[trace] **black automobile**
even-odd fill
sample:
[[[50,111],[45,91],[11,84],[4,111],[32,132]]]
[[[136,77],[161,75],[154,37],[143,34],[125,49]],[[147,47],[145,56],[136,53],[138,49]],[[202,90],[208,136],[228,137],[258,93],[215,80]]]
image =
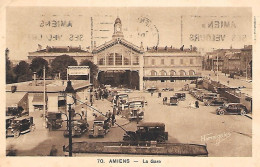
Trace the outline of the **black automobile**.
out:
[[[47,125],[46,123],[47,128],[49,128],[49,130],[58,129],[62,127],[62,123],[63,121],[61,115],[61,113],[53,112],[48,112],[46,116],[47,121]]]
[[[214,99],[210,99],[204,100],[205,107],[206,106],[223,106],[227,101],[227,99],[225,98],[212,98]]]
[[[88,131],[89,123],[88,125],[87,120],[81,119],[79,120],[72,120],[71,124],[72,130],[72,137],[80,137],[85,133]],[[67,125],[67,129],[64,132],[64,137],[69,137],[69,128]]]
[[[24,110],[24,108],[20,106],[11,106],[13,107],[8,107],[6,112],[6,116],[14,116],[18,117],[25,116],[29,116],[29,112],[26,110]]]
[[[248,113],[248,111],[246,107],[247,106],[242,105],[244,104],[238,103],[229,103],[225,104],[225,105],[218,108],[217,107],[216,113],[219,115],[223,115],[228,113],[231,114],[237,114],[244,115]]]
[[[179,100],[185,100],[186,96],[186,94],[184,93],[175,93],[175,96],[177,96]]]
[[[144,141],[149,141],[166,142],[164,141],[168,140],[168,132],[165,132],[165,125],[164,123],[156,122],[144,122],[146,123],[141,123],[137,125],[137,129],[134,133],[134,131],[128,131],[124,134],[123,139],[125,141],[135,142]]]
[[[21,135],[20,134],[28,133],[26,132],[34,131],[35,127],[35,124],[33,122],[33,117],[18,117],[20,118],[13,119],[10,123],[10,124],[6,130],[6,134],[7,138],[9,136],[15,136],[13,137],[17,138]]]

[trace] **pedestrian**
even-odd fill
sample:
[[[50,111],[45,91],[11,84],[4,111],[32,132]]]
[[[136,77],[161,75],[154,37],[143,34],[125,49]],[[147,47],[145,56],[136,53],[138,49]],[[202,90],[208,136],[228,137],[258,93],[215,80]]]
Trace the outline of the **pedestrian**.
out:
[[[199,102],[197,101],[195,101],[195,107],[198,108],[199,108]]]
[[[87,120],[87,111],[83,106],[81,109],[82,117],[85,117],[85,120]]]
[[[57,152],[58,152],[55,146],[56,145],[52,145],[52,147],[50,151],[50,154],[48,155],[53,156],[57,156]]]
[[[114,126],[115,120],[115,114],[113,112],[112,117],[112,126]]]

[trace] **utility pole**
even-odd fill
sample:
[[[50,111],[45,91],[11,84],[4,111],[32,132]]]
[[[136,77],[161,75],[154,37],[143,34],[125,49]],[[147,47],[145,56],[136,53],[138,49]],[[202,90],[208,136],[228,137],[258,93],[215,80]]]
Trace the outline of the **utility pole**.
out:
[[[44,125],[46,128],[46,90],[45,75],[45,65],[43,68],[43,79],[44,83],[43,98],[43,111]]]
[[[217,83],[219,81],[218,70],[219,66],[218,61],[218,53],[217,56]]]

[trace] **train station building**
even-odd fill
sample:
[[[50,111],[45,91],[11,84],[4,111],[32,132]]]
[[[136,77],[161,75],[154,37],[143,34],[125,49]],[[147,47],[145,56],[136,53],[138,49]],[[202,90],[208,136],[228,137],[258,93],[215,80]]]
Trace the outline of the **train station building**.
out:
[[[49,64],[58,56],[65,55],[72,56],[79,63],[84,60],[88,59],[98,66],[99,71],[98,78],[100,82],[106,85],[118,86],[120,85],[141,90],[153,87],[161,88],[166,87],[170,88],[179,85],[185,84],[186,81],[196,79],[201,77],[200,73],[202,66],[202,58],[201,54],[191,47],[187,49],[182,48],[178,49],[173,47],[161,47],[157,46],[144,48],[141,41],[140,44],[136,45],[128,41],[124,37],[122,29],[122,23],[119,17],[114,22],[114,31],[111,40],[99,46],[94,45],[91,50],[84,50],[80,47],[73,47],[69,46],[59,47],[52,47],[48,46],[44,49],[40,48],[34,52],[29,52],[28,58],[30,63],[35,57],[40,57],[46,59]]]

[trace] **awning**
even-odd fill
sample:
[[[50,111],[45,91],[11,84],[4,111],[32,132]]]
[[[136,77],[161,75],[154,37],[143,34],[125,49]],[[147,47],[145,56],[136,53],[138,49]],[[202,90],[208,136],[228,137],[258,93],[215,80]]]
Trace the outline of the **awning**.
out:
[[[20,102],[24,97],[27,93],[25,92],[17,92],[13,93],[9,92],[6,92],[6,107],[13,107],[18,106]]]
[[[39,93],[35,94],[34,94],[32,102],[33,105],[43,105],[44,103],[44,98],[43,94],[37,94]]]

